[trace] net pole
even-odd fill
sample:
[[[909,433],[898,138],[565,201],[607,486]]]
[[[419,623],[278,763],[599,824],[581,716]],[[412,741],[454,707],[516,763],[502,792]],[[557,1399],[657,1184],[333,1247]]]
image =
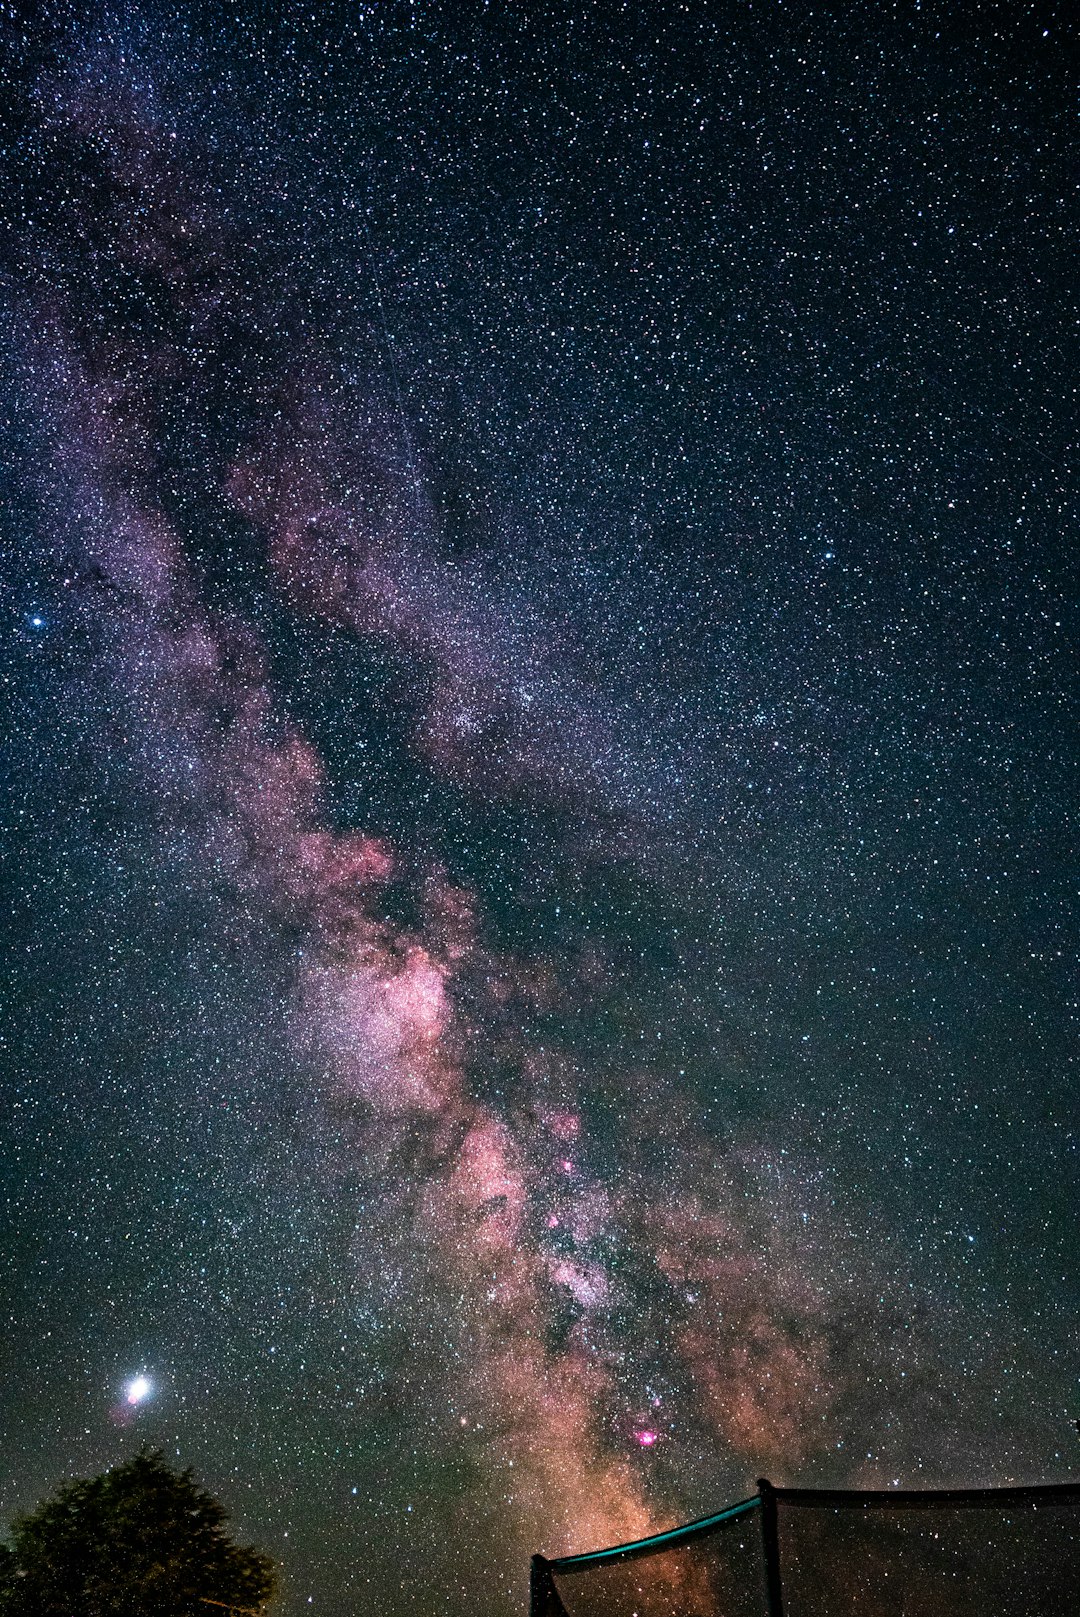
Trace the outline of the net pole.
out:
[[[758,1492],[761,1503],[761,1513],[766,1583],[766,1594],[769,1617],[784,1617],[784,1610],[780,1563],[777,1506],[775,1492],[769,1479],[758,1479]]]
[[[549,1563],[544,1556],[537,1554],[532,1556],[530,1580],[530,1617],[567,1617],[567,1613],[554,1584]]]

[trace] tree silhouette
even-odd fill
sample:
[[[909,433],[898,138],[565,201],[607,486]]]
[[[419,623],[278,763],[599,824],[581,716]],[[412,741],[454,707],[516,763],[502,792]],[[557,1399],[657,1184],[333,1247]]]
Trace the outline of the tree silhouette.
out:
[[[275,1563],[258,1549],[235,1544],[225,1531],[227,1512],[217,1500],[196,1485],[190,1471],[175,1472],[158,1453],[142,1453],[131,1461],[94,1478],[66,1483],[31,1513],[13,1522],[10,1547],[0,1546],[0,1617],[221,1617],[222,1612],[261,1614],[275,1589]]]

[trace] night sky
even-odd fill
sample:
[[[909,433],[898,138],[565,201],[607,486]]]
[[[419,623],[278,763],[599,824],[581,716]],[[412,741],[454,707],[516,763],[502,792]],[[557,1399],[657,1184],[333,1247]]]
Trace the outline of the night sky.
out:
[[[765,1476],[799,1485],[992,1484],[1076,1477],[1077,1157],[1070,833],[1077,783],[1070,631],[1075,628],[1075,52],[1063,6],[450,3],[158,7],[3,9],[3,546],[0,653],[4,721],[3,1240],[0,1246],[0,1519],[148,1444],[188,1466],[285,1567],[284,1614],[507,1617],[524,1609],[528,1553],[590,1549],[720,1508]]]

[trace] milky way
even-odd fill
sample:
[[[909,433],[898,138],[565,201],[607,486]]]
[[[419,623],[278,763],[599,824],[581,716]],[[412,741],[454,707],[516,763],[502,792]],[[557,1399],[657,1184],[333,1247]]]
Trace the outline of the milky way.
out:
[[[520,1612],[529,1552],[591,1548],[718,1508],[753,1480],[862,1485],[1058,1480],[1075,1470],[1069,1337],[1075,1310],[1075,1132],[1068,1077],[1069,569],[1066,69],[1056,16],[959,25],[947,11],[611,14],[416,6],[321,8],[256,25],[217,9],[67,13],[8,31],[4,357],[7,1017],[2,1498],[6,1513],[149,1442],[191,1466],[284,1566],[287,1612]]]

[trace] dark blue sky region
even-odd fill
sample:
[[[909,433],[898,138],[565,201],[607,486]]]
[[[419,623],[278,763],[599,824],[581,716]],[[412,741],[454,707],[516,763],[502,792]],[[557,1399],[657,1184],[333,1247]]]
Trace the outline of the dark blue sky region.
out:
[[[0,1513],[151,1444],[195,1470],[285,1567],[284,1613],[519,1613],[530,1551],[579,1551],[713,1511],[766,1474],[781,1483],[868,1486],[1062,1480],[1076,1474],[1074,969],[1075,629],[1075,48],[1062,7],[944,6],[416,4],[64,7],[4,19],[3,619],[5,972]]]

